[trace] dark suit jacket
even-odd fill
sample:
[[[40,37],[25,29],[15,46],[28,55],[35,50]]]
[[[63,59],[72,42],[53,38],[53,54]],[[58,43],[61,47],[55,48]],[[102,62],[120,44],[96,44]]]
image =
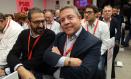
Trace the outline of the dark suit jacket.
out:
[[[79,58],[82,60],[82,63],[80,67],[62,67],[61,70],[60,77],[66,79],[91,79],[94,74],[94,72],[95,72],[99,61],[100,55],[101,41],[89,33],[87,32],[83,29],[82,30],[74,45],[73,49],[72,49],[70,57],[74,57]],[[61,58],[61,55],[56,54],[50,51],[52,50],[50,49],[46,51],[43,58],[44,58],[45,63],[46,62],[50,65],[55,66],[60,58]],[[62,54],[63,54],[65,41],[66,41],[66,35],[65,33],[62,33],[58,34],[55,41],[54,46],[57,46],[61,53]]]
[[[26,59],[28,58],[28,36],[30,31],[29,30],[29,29],[22,31],[17,40],[11,51],[9,53],[7,57],[7,60],[8,64],[12,71],[13,71],[15,66],[20,63],[22,63],[25,68],[32,71],[37,72],[44,72],[44,74],[48,74],[52,72],[48,72],[50,71],[48,70],[52,68],[44,62],[42,61],[43,55],[46,49],[49,48],[49,47],[53,42],[55,39],[55,33],[52,31],[48,29],[44,30],[44,34],[41,37],[38,42],[35,46],[32,51],[32,59],[30,60]],[[33,45],[36,38],[32,38],[31,36],[30,41],[30,48],[32,48],[32,44]]]
[[[113,37],[115,37],[115,39],[117,42],[118,44],[120,42],[121,32],[121,28],[120,24],[116,18],[114,17],[112,17],[111,20],[109,29],[110,31],[110,38]],[[103,17],[99,19],[103,21],[103,18]],[[116,31],[115,32],[115,30],[116,30]]]
[[[115,37],[115,39],[118,43],[120,41],[121,33],[121,27],[117,19],[113,17],[112,18],[110,24],[110,37]],[[115,29],[117,32],[115,34]]]

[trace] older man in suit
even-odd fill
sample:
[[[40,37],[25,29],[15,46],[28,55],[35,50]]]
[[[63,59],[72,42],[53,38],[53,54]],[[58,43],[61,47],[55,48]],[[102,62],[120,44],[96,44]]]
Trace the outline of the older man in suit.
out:
[[[57,79],[92,79],[93,76],[97,68],[100,57],[100,55],[101,41],[88,32],[84,29],[82,27],[80,21],[80,15],[76,7],[72,6],[66,6],[60,10],[60,17],[61,27],[63,30],[63,32],[58,34],[55,41],[53,46],[46,51],[43,57],[45,62],[52,66],[58,67],[58,68],[54,74],[54,77]]]
[[[110,38],[115,37],[115,44],[113,53],[113,57],[112,70],[112,79],[116,78],[115,77],[115,71],[114,62],[117,55],[119,51],[119,46],[121,34],[121,28],[120,24],[116,18],[114,17],[112,17],[112,7],[110,5],[106,5],[103,10],[103,21],[108,24],[110,32]]]

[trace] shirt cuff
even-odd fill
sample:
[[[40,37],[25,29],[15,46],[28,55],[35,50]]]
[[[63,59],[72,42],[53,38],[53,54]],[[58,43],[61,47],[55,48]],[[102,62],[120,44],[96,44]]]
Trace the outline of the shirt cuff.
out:
[[[55,67],[63,67],[64,66],[64,62],[66,58],[70,58],[68,57],[62,56],[59,60]]]
[[[9,75],[11,72],[9,67],[4,69],[6,70],[5,71],[6,75]]]
[[[14,71],[16,71],[18,67],[24,65],[20,63],[18,64],[14,67]]]

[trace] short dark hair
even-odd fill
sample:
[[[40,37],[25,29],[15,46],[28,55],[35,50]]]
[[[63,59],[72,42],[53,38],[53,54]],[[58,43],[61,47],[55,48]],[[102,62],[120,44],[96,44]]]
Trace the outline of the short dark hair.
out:
[[[29,9],[28,15],[28,19],[30,22],[32,18],[32,14],[35,13],[42,13],[44,12],[40,9],[35,7],[36,8]]]
[[[0,13],[0,19],[5,20],[5,17],[3,13]]]
[[[88,5],[88,7],[87,5],[84,11],[88,8],[89,8],[93,9],[94,13],[97,13],[99,11],[97,7],[92,5]]]
[[[114,6],[111,8],[120,9],[120,6],[114,5],[116,6]]]
[[[66,6],[60,9],[60,14],[63,10],[67,9],[71,9],[78,15],[76,16],[81,16],[78,10],[75,6]]]
[[[14,18],[13,14],[5,14],[5,18],[10,16],[13,20]]]
[[[44,11],[46,12],[44,13],[49,12],[54,16],[55,13],[54,10],[48,9]]]

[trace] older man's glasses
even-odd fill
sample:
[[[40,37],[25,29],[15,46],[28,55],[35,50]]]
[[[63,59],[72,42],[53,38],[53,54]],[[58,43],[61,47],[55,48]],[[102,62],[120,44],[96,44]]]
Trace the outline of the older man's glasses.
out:
[[[39,25],[40,23],[45,24],[46,21],[44,20],[37,20],[35,21],[30,21],[33,22],[35,24]]]

